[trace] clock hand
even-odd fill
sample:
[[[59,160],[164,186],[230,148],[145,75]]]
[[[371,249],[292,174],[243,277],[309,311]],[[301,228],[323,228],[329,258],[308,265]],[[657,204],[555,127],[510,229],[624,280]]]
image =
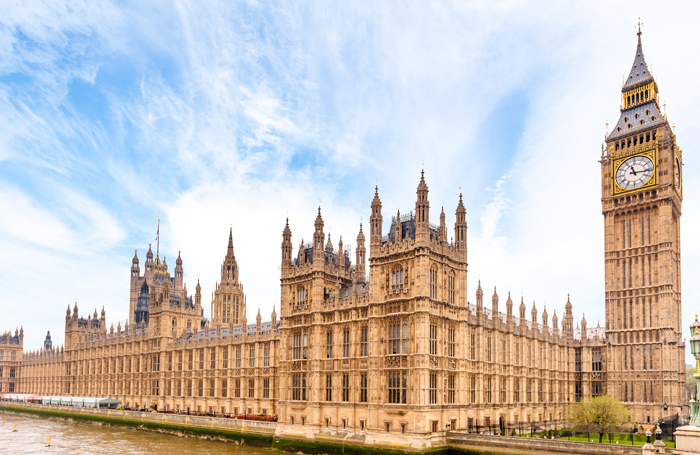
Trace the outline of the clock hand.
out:
[[[630,169],[634,176],[638,175],[637,174],[633,166],[631,167],[630,168]]]

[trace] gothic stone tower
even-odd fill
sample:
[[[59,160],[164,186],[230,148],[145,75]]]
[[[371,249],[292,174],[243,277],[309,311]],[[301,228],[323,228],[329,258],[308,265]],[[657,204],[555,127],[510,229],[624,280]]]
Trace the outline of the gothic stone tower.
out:
[[[217,283],[215,292],[213,297],[211,310],[212,326],[228,325],[231,329],[234,326],[241,325],[246,313],[246,307],[245,296],[243,292],[243,286],[239,281],[239,272],[234,252],[232,236],[232,229],[231,229],[228,243],[227,252],[221,267],[221,282]]]
[[[680,264],[680,221],[682,197],[682,153],[676,143],[676,138],[659,106],[657,84],[644,59],[640,30],[632,69],[622,88],[622,101],[620,117],[612,132],[606,137],[606,147],[601,158],[601,183],[605,236],[605,288],[608,349],[608,392],[625,403],[639,421],[654,421],[660,417],[688,411],[684,391],[684,343],[682,338]]]

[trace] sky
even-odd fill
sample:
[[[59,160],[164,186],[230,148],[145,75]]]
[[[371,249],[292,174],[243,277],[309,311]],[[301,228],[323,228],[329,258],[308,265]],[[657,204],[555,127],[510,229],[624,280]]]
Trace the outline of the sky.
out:
[[[431,221],[437,223],[443,206],[451,238],[459,195],[463,193],[468,225],[468,296],[473,304],[478,280],[490,298],[494,285],[502,301],[511,296],[561,317],[569,294],[577,322],[584,314],[590,328],[604,323],[603,224],[600,201],[600,154],[606,131],[619,117],[620,89],[634,59],[638,18],[642,21],[644,51],[684,156],[684,197],[681,233],[690,235],[700,220],[700,160],[690,144],[700,142],[700,120],[688,79],[699,73],[700,61],[686,56],[697,35],[698,3],[671,1],[330,2],[182,1],[9,1],[0,3],[0,214],[0,331],[24,327],[26,350],[39,349],[49,329],[56,345],[62,345],[66,306],[77,303],[82,316],[105,307],[108,325],[127,319],[130,263],[136,249],[142,264],[160,218],[160,253],[172,268],[180,251],[189,291],[200,280],[207,315],[231,230],[251,321],[260,309],[265,321],[279,300],[280,248],[285,221],[288,217],[294,246],[311,239],[318,206],[334,246],[341,237],[354,248],[360,223],[368,221],[374,189],[378,185],[387,230],[392,215],[412,211],[422,168],[430,191]],[[683,333],[698,310],[700,291],[692,279],[700,273],[700,239],[682,235]]]

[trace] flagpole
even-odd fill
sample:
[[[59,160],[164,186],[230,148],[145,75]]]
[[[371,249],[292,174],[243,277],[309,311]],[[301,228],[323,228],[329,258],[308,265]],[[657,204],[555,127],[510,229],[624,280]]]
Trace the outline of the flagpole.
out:
[[[159,222],[160,220],[158,219],[157,236],[156,238],[157,242],[157,257],[159,257]]]

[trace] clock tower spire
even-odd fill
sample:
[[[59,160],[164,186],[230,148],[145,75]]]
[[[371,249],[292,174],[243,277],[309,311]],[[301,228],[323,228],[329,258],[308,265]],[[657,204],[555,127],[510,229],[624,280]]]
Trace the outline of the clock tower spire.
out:
[[[684,385],[685,357],[681,318],[680,223],[682,197],[681,178],[682,155],[665,115],[659,109],[658,86],[645,61],[639,29],[636,51],[631,70],[622,87],[620,116],[611,133],[607,134],[601,164],[602,213],[604,217],[606,336],[610,344],[607,366],[607,393],[621,400],[634,414],[637,421],[654,421],[667,415],[687,413]]]

